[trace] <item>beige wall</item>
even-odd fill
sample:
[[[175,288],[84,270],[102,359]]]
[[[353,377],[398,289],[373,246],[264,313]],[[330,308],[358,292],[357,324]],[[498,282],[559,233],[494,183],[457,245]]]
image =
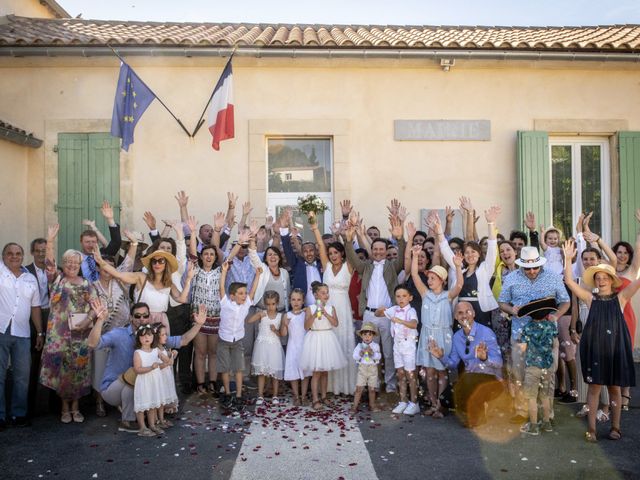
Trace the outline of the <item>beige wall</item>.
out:
[[[28,155],[28,149],[6,141],[0,141],[0,250],[7,242],[18,242],[28,253],[27,224],[28,220],[27,213],[27,191]],[[30,259],[27,254],[25,260]]]
[[[0,0],[0,16],[11,14],[19,16],[45,18],[55,18],[51,11],[37,0]]]
[[[135,131],[135,142],[128,154],[130,178],[133,194],[123,202],[136,229],[143,230],[142,213],[150,209],[160,218],[178,216],[173,194],[183,188],[191,195],[192,212],[202,221],[210,222],[213,211],[226,208],[226,191],[234,190],[244,201],[252,190],[260,214],[264,209],[264,196],[254,184],[264,171],[264,142],[249,131],[250,123],[276,127],[259,130],[271,134],[304,133],[320,135],[332,133],[332,125],[339,124],[340,143],[334,157],[336,164],[336,202],[349,196],[370,224],[385,225],[384,205],[395,195],[406,203],[415,220],[420,209],[454,205],[461,194],[471,195],[479,210],[497,202],[503,206],[502,231],[518,224],[515,148],[516,130],[533,130],[536,119],[623,120],[631,130],[640,130],[638,65],[510,63],[486,63],[460,62],[449,72],[444,72],[431,62],[270,60],[238,58],[234,61],[236,139],[221,143],[221,152],[212,151],[209,132],[203,127],[195,139],[188,138],[156,101],[147,111]],[[40,235],[44,228],[44,218],[51,218],[55,196],[43,194],[45,181],[43,171],[45,151],[51,152],[51,141],[64,121],[110,120],[118,63],[111,58],[85,59],[1,59],[0,64],[0,118],[9,111],[13,122],[45,139],[44,147],[29,154],[29,197],[40,199],[29,206],[28,236]],[[220,59],[149,59],[132,57],[130,61],[138,73],[192,130],[225,62]],[[490,119],[493,137],[488,142],[396,142],[393,138],[394,119]],[[295,130],[279,130],[278,125],[296,125]],[[55,176],[47,176],[46,183],[56,184]],[[3,224],[10,220],[2,213]]]

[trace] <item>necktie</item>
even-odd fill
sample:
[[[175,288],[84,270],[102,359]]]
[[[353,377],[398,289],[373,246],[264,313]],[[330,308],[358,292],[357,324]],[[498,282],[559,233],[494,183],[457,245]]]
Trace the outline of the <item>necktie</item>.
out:
[[[89,276],[88,280],[91,282],[95,282],[99,279],[99,275],[96,269],[96,264],[95,260],[92,255],[88,255],[86,258],[88,270],[89,272]]]

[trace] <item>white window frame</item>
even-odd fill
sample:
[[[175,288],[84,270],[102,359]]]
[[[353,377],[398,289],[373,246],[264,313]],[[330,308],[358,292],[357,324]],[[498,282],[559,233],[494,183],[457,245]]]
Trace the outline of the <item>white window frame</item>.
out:
[[[329,226],[333,220],[333,210],[335,186],[334,183],[334,140],[333,136],[321,135],[269,135],[265,137],[265,185],[267,208],[268,214],[276,217],[276,208],[279,206],[297,206],[298,197],[310,194],[314,194],[326,203],[329,208],[324,214],[323,218],[324,222],[324,233],[330,233]],[[330,188],[330,192],[269,192],[269,140],[290,140],[298,139],[313,140],[329,140],[330,144],[329,155],[329,159],[331,167],[331,177],[329,180]]]
[[[611,212],[611,172],[609,142],[608,138],[598,137],[549,137],[549,191],[551,196],[549,218],[553,218],[552,160],[552,147],[557,146],[571,146],[572,198],[572,225],[574,229],[582,206],[581,158],[580,146],[599,146],[601,150],[601,163],[600,167],[601,183],[601,198],[602,226],[591,225],[592,230],[600,235],[607,244],[611,244],[612,217]],[[567,239],[576,232],[562,232]]]

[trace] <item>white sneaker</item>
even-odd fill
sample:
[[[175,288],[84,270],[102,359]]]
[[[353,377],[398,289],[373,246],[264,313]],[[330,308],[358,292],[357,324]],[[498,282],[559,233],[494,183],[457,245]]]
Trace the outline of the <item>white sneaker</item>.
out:
[[[598,409],[596,416],[598,422],[604,423],[608,421],[609,421],[609,415],[602,410],[603,409]]]
[[[262,397],[258,397],[255,404],[257,406],[262,406],[264,403],[264,398]]]
[[[399,402],[397,406],[392,410],[392,413],[396,414],[400,414],[404,412],[408,405],[406,402]]]
[[[420,412],[420,408],[419,407],[416,403],[410,402],[409,402],[406,408],[402,413],[405,415],[407,415],[411,416],[416,414]]]
[[[279,405],[280,401],[279,401],[278,397],[273,397],[272,400],[272,404],[275,405]]]

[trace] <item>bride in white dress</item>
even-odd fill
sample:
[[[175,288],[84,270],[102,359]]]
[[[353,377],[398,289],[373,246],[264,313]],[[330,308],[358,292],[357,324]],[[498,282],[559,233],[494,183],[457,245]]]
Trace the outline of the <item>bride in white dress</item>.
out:
[[[338,325],[334,330],[346,357],[350,359],[355,346],[354,326],[351,305],[348,292],[353,272],[352,268],[345,260],[345,254],[344,247],[339,243],[332,244],[326,249],[315,220],[315,215],[309,214],[311,228],[315,235],[323,269],[323,281],[329,288],[329,303],[334,306],[338,319]],[[334,393],[334,395],[341,394],[353,395],[357,377],[357,364],[350,360],[345,368],[329,372],[328,385],[328,390]]]

